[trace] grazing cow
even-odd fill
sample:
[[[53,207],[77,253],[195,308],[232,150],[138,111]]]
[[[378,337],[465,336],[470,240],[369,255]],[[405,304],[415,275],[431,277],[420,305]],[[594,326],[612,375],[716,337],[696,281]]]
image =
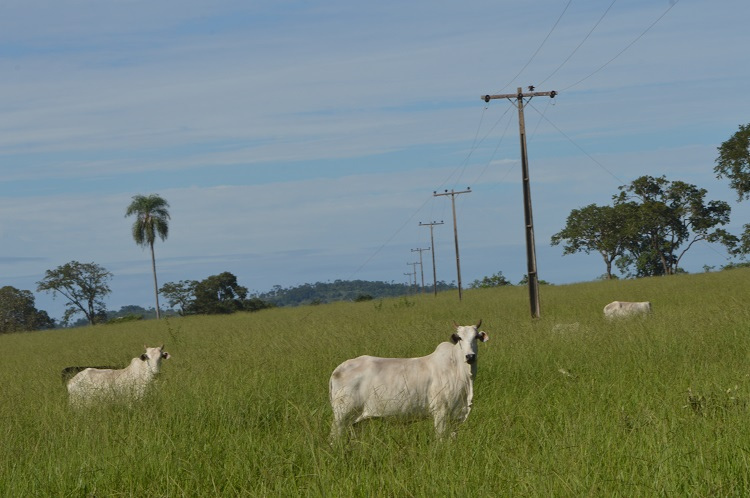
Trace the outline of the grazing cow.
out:
[[[614,318],[638,315],[644,315],[650,313],[652,308],[650,302],[631,302],[615,301],[610,303],[604,307],[603,311],[606,318]]]
[[[139,357],[133,358],[127,367],[119,370],[111,369],[86,368],[75,375],[67,383],[70,403],[74,406],[83,406],[97,400],[124,398],[130,400],[138,400],[143,396],[148,385],[159,372],[162,359],[167,359],[171,357],[169,353],[163,350],[163,346],[150,348],[144,346],[146,352]],[[66,371],[80,367],[69,367],[62,371],[64,376]]]
[[[432,354],[415,358],[385,358],[369,356],[362,356],[345,361],[333,371],[329,384],[329,392],[333,415],[331,440],[338,439],[347,427],[366,419],[381,417],[424,418],[432,417],[438,438],[443,436],[449,421],[461,423],[466,420],[471,409],[473,396],[473,380],[476,375],[477,363],[477,341],[486,342],[490,337],[484,332],[478,330],[481,325],[481,319],[477,325],[461,326],[454,323],[455,331],[451,337],[451,342],[440,343]]]

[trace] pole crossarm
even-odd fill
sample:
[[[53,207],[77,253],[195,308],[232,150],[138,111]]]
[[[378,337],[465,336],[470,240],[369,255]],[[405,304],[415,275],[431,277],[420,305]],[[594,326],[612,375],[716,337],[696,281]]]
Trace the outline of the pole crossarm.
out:
[[[552,90],[554,91],[542,92],[518,92],[514,94],[484,95],[480,97],[483,100],[488,103],[490,100],[499,99],[517,99],[548,96],[553,99],[559,92]]]

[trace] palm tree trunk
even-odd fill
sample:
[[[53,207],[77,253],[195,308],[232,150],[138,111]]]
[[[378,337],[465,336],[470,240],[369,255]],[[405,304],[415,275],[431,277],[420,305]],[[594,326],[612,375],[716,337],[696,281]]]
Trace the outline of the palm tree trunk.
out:
[[[152,263],[152,267],[154,280],[154,284],[156,307],[156,320],[160,319],[160,314],[158,294],[158,288],[156,271],[154,247],[153,243],[150,244]]]

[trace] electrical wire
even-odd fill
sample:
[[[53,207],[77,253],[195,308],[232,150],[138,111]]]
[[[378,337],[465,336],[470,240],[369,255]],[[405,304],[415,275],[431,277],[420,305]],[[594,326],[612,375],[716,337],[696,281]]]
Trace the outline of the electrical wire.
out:
[[[500,93],[517,79],[530,64],[541,50],[561,20],[571,4],[573,0],[569,0],[564,8],[562,12],[546,36],[539,46],[526,63],[516,75],[503,87],[495,93]]]
[[[558,72],[573,56],[588,39],[593,32],[599,25],[615,4],[617,0],[613,0],[607,8],[602,15],[583,39],[570,54],[556,69],[538,84],[540,86],[542,85]]]
[[[621,184],[626,183],[616,175],[606,168],[602,163],[597,160],[582,147],[564,132],[548,118],[548,117],[541,113],[530,103],[526,105],[541,115],[543,119],[549,123],[552,126],[563,136],[572,144],[596,164]]]
[[[624,53],[657,24],[673,7],[679,3],[679,0],[671,0],[668,8],[641,33],[632,41],[613,57],[606,62],[601,66],[588,75],[574,83],[564,88],[563,91],[566,91],[576,86],[596,74]]]

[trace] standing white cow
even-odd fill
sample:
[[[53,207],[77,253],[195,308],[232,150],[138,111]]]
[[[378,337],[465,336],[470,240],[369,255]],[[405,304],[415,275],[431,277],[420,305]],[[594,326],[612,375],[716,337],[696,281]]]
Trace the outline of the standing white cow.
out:
[[[603,311],[606,318],[615,318],[636,315],[643,315],[651,312],[652,307],[650,302],[631,302],[615,301],[610,303],[604,307]]]
[[[77,407],[89,404],[97,400],[118,399],[122,398],[133,401],[142,398],[148,385],[160,371],[161,361],[172,357],[169,353],[163,350],[164,346],[156,347],[145,347],[146,352],[140,356],[132,359],[128,367],[119,370],[94,368],[85,368],[70,379],[67,383],[70,404]],[[63,375],[72,368],[79,367],[70,367],[63,371]]]
[[[333,415],[331,440],[339,438],[346,428],[365,419],[381,417],[426,418],[432,417],[437,435],[442,437],[449,421],[464,422],[470,413],[473,397],[473,382],[477,368],[477,341],[486,342],[489,338],[488,334],[478,330],[481,325],[481,320],[474,326],[460,326],[454,323],[455,331],[451,337],[451,342],[440,343],[432,354],[415,358],[385,358],[369,356],[362,356],[345,361],[333,371],[329,384],[329,392]]]

